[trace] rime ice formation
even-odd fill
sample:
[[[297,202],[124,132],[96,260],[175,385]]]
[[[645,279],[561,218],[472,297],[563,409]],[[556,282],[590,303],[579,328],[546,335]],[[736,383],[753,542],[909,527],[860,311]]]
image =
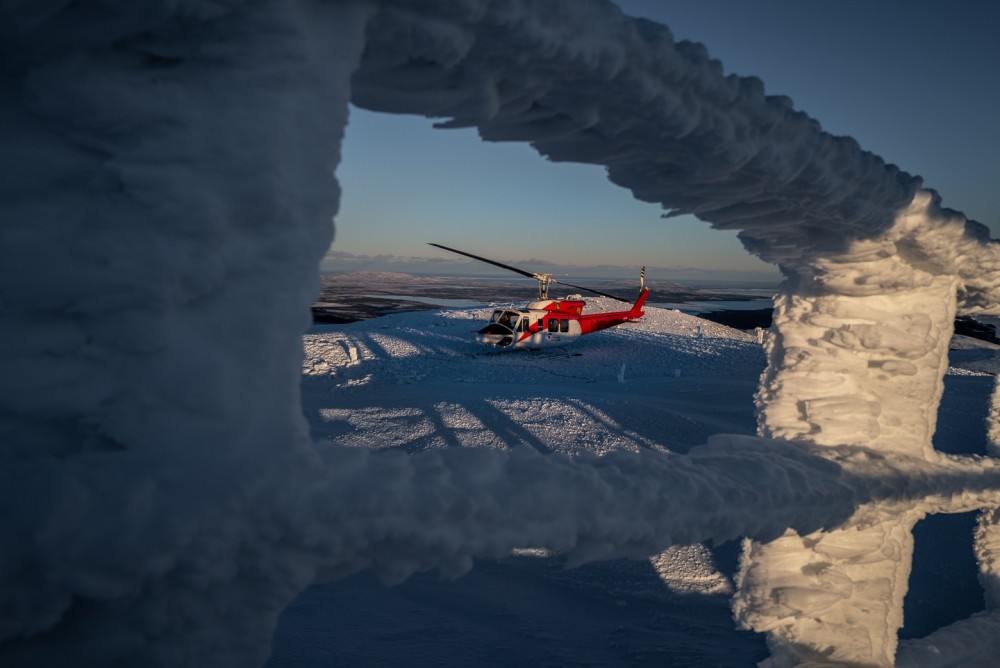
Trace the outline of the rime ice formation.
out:
[[[983,587],[986,610],[1000,621],[1000,554],[1000,508],[991,507],[979,514],[974,545],[980,572],[980,581]],[[988,425],[987,452],[994,457],[1000,457],[1000,385],[995,384],[991,399]]]
[[[789,277],[775,303],[773,335],[769,340],[769,365],[757,396],[761,435],[827,446],[857,444],[935,462],[938,456],[931,447],[959,291],[966,302],[986,303],[995,298],[992,286],[968,286],[968,281],[980,281],[962,265],[967,257],[977,269],[994,262],[995,247],[974,245],[962,218],[940,209],[933,193],[920,191],[884,236],[851,242],[840,254],[815,257],[812,266]],[[769,665],[784,666],[817,659],[884,665],[893,664],[913,548],[912,526],[929,511],[920,505],[906,512],[886,512],[874,523],[806,536],[791,534],[766,545],[750,544],[735,609],[742,624],[768,634],[773,655]],[[982,551],[994,552],[987,540],[979,540]],[[980,534],[988,534],[984,520]]]
[[[444,117],[441,127],[476,126],[485,140],[528,141],[549,159],[604,164],[612,181],[672,212],[691,212],[719,227],[737,229],[748,250],[781,265],[787,278],[776,304],[776,321],[758,402],[762,435],[821,445],[855,444],[933,461],[931,442],[955,310],[986,313],[996,308],[998,255],[983,227],[939,206],[936,194],[919,189],[919,181],[861,150],[852,139],[831,137],[783,99],[765,96],[759,81],[726,76],[698,45],[675,43],[666,28],[609,14],[598,23],[596,3],[584,10],[549,4],[552,21],[534,21],[513,9],[480,12],[462,17],[477,28],[443,30],[438,20],[417,21],[410,10],[394,7],[382,12],[369,30],[369,48],[355,79],[354,102],[374,109]],[[769,633],[777,666],[829,655],[843,661],[892,663],[912,549],[911,528],[922,512],[888,514],[873,525],[824,536],[823,546],[809,552],[798,535],[753,548],[737,608],[744,624]],[[771,605],[788,586],[784,562],[790,553],[818,563],[794,603]],[[819,623],[813,621],[827,606],[837,610]],[[836,602],[823,592],[845,589]],[[553,78],[548,72],[573,73]]]
[[[794,109],[788,98],[766,95],[760,79],[726,75],[701,44],[674,40],[668,28],[649,21],[630,19],[606,2],[476,2],[442,3],[429,0],[417,2],[386,2],[369,27],[366,54],[354,78],[353,103],[378,111],[419,114],[443,119],[440,128],[475,126],[486,141],[527,141],[548,159],[606,165],[610,181],[629,190],[640,200],[659,203],[671,214],[692,213],[720,228],[739,230],[745,246],[765,259],[792,267],[800,262],[804,247],[826,252],[841,250],[845,240],[884,232],[918,189],[919,181],[860,148],[853,139],[825,134],[815,120]]]
[[[310,582],[311,570],[294,565],[266,534],[274,507],[288,506],[286,488],[309,445],[298,402],[300,337],[315,289],[317,264],[331,238],[338,193],[331,178],[347,113],[347,78],[359,58],[366,12],[353,4],[314,2],[145,2],[132,3],[4,3],[0,9],[0,214],[3,256],[0,266],[0,508],[0,665],[258,665],[268,656],[267,639],[283,603]],[[233,329],[237,321],[253,321],[254,327]]]
[[[8,513],[0,530],[0,663],[7,665],[108,664],[244,666],[262,662],[274,619],[293,594],[317,576],[371,566],[391,578],[430,566],[458,572],[474,557],[528,544],[566,549],[580,558],[655,552],[670,542],[743,534],[767,540],[791,527],[808,534],[856,515],[854,525],[752,548],[740,602],[744,623],[769,631],[778,666],[837,651],[844,661],[886,663],[894,653],[895,612],[907,569],[907,528],[917,514],[993,503],[996,467],[935,456],[929,447],[954,299],[964,312],[996,312],[997,254],[979,226],[940,208],[920,183],[845,139],[832,137],[783,98],[768,97],[759,80],[726,76],[700,45],[674,41],[667,28],[625,17],[609,2],[232,0],[212,3],[147,0],[135,3],[6,3],[0,10],[0,152],[3,238],[0,382],[2,450],[0,497]],[[486,140],[530,142],[549,159],[604,164],[612,181],[644,199],[740,232],[747,249],[783,266],[787,276],[760,398],[761,431],[799,446],[741,439],[713,443],[690,458],[662,462],[654,454],[578,461],[493,453],[452,453],[403,458],[314,453],[298,405],[300,338],[339,194],[332,178],[350,100],[367,108],[440,117],[443,127],[475,125]],[[674,493],[662,488],[675,469],[715,506],[695,517],[671,515]],[[763,495],[752,495],[740,471],[753,465],[774,479]],[[572,512],[527,523],[543,501],[578,503]],[[535,481],[521,505],[503,505],[514,475]],[[855,610],[878,598],[885,614],[859,633]],[[786,558],[809,567],[801,580],[780,564]],[[479,470],[492,484],[468,489]],[[478,512],[463,511],[471,494]]]
[[[927,511],[962,512],[996,501],[1000,487],[1000,464],[947,459],[923,468],[912,460],[849,447],[831,454],[821,449],[741,436],[715,436],[683,457],[648,451],[568,458],[519,449],[507,454],[485,449],[450,449],[413,458],[398,452],[374,457],[364,450],[330,450],[324,475],[334,475],[334,484],[309,485],[301,509],[315,523],[301,522],[310,543],[325,555],[321,562],[328,576],[340,576],[370,567],[391,582],[425,569],[437,568],[454,577],[471,568],[473,556],[501,557],[524,545],[541,546],[568,554],[572,563],[624,556],[645,557],[665,547],[712,540],[720,543],[746,534],[771,541],[791,526],[809,534],[816,528],[837,526],[853,515],[861,523],[879,518],[883,508],[909,508],[931,494],[939,498],[926,506]],[[960,486],[947,482],[953,475],[965,481]]]
[[[672,212],[691,212],[718,227],[738,229],[747,249],[782,266],[787,279],[777,302],[769,365],[758,397],[762,435],[821,445],[856,444],[929,460],[955,310],[984,313],[996,308],[998,255],[983,227],[939,206],[936,194],[846,139],[832,137],[782,99],[765,96],[759,81],[724,76],[698,45],[675,43],[666,28],[610,15],[593,30],[595,6],[585,11],[551,9],[559,18],[544,22],[525,20],[514,10],[467,16],[504,40],[460,38],[395,7],[380,14],[356,80],[355,102],[376,109],[444,117],[441,127],[476,126],[485,140],[528,141],[547,158],[604,164],[612,181]],[[801,588],[821,592],[846,582],[865,592],[842,597],[843,622],[813,623],[816,597],[800,597],[800,607],[771,606],[785,571],[772,572],[768,564],[782,561],[781,542],[755,549],[740,600],[744,623],[772,634],[775,646],[803,648],[774,658],[778,666],[821,655],[834,643],[844,661],[891,663],[912,547],[910,531],[920,512],[901,518],[891,516],[874,526],[825,539],[837,543],[838,564],[816,572]],[[794,535],[785,546],[794,555],[803,551],[803,541]],[[419,79],[419,92],[400,81],[405,75]],[[572,72],[572,76],[546,77],[549,71]],[[542,58],[525,58],[545,48]]]

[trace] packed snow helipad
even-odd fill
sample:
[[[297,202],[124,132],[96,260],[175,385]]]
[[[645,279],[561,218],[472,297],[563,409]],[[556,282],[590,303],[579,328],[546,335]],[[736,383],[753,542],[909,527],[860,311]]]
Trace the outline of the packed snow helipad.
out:
[[[375,448],[398,447],[413,450],[454,445],[506,448],[525,443],[543,451],[586,449],[601,453],[611,449],[651,447],[683,451],[719,431],[753,433],[752,394],[765,361],[762,349],[752,335],[672,310],[649,307],[644,320],[591,335],[568,347],[539,352],[487,350],[473,340],[472,332],[488,318],[493,307],[404,314],[342,326],[315,326],[305,338],[304,402],[316,435],[341,443]],[[616,308],[611,300],[595,299],[587,308]],[[706,403],[714,403],[712,410],[702,410]],[[664,420],[673,426],[663,432]]]

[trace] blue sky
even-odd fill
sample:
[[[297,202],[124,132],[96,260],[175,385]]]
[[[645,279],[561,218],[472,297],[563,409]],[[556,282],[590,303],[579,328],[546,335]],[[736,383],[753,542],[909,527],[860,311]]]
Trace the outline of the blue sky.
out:
[[[995,0],[888,2],[861,1],[619,0],[623,12],[669,25],[676,38],[702,42],[728,72],[761,77],[768,93],[786,95],[832,134],[853,136],[864,148],[914,174],[942,194],[944,203],[989,226],[1000,238],[1000,129],[996,123],[1000,115],[1000,3]],[[574,275],[596,275],[593,265],[615,265],[609,273],[628,276],[640,265],[655,267],[650,277],[746,280],[777,272],[744,251],[733,233],[718,231],[692,217],[661,219],[659,206],[634,201],[630,193],[607,182],[601,166],[547,163],[526,144],[492,144],[481,141],[473,130],[433,130],[429,118],[376,114],[353,108],[337,176],[344,190],[332,253],[322,266],[326,270],[432,271],[445,265],[419,261],[448,255],[424,245],[430,240],[538,270],[543,259]]]

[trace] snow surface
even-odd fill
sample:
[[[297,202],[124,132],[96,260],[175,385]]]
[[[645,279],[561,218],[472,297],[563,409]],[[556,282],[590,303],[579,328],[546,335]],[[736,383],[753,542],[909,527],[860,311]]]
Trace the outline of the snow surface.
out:
[[[430,448],[457,445],[508,449],[517,442],[532,441],[533,435],[547,443],[545,450],[572,453],[579,448],[600,453],[614,449],[654,447],[643,428],[649,414],[660,409],[664,385],[684,384],[688,393],[696,393],[697,379],[709,376],[745,378],[737,386],[745,393],[764,366],[764,353],[751,335],[674,311],[656,310],[657,320],[648,317],[619,334],[640,347],[645,341],[662,341],[665,335],[671,345],[657,345],[638,358],[626,344],[616,350],[589,354],[585,364],[579,358],[587,344],[527,355],[484,354],[470,333],[490,318],[494,305],[483,308],[389,316],[345,330],[331,325],[325,332],[306,335],[303,370],[306,375],[304,402],[307,414],[318,413],[328,427],[313,426],[313,435],[336,438],[338,443],[371,447],[373,441],[415,452]],[[592,384],[622,395],[612,405],[627,404],[626,422],[611,419],[598,405],[580,406],[560,398],[549,386],[561,379],[576,384]],[[432,417],[406,403],[406,394],[396,399],[384,390],[386,382],[401,385],[420,384],[424,398],[440,383],[444,387]],[[313,385],[329,390],[330,386],[361,391],[369,386],[388,403],[373,407],[353,401],[357,392],[338,393],[335,406],[311,406]],[[480,399],[482,410],[472,411],[451,401],[452,383],[466,383],[469,396],[485,386],[487,394]],[[521,438],[511,440],[513,434],[497,433],[484,425],[483,411],[494,420],[517,421],[523,430]],[[692,425],[690,431],[673,434],[688,447],[702,443],[711,432]],[[512,385],[528,388],[526,394],[489,395],[489,385]],[[588,310],[619,309],[621,304],[604,298],[588,299]],[[637,384],[653,386],[649,393],[635,392]],[[741,431],[752,431],[752,425],[741,424]]]

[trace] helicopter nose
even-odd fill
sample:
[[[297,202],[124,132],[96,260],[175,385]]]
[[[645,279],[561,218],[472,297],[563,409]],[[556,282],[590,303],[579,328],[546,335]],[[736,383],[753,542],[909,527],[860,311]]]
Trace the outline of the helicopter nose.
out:
[[[513,341],[513,337],[510,335],[506,335],[491,333],[480,333],[477,334],[477,340],[482,344],[496,347],[500,347],[510,345]]]
[[[491,323],[476,333],[476,339],[481,343],[488,346],[509,346],[514,340],[514,333],[505,327],[501,327],[495,323]]]
[[[510,345],[513,341],[513,331],[496,323],[492,323],[477,332],[477,339],[480,343],[497,347]]]

